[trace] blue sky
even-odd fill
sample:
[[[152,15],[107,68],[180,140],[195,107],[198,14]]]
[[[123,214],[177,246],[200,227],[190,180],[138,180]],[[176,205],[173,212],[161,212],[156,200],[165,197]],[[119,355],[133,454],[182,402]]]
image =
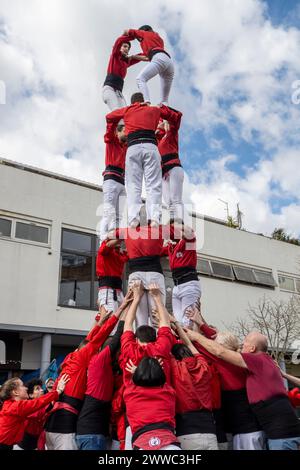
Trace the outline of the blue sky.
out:
[[[95,2],[91,0],[54,0],[50,3],[37,0],[16,1],[0,0],[0,54],[3,61],[0,78],[6,85],[6,104],[0,106],[1,121],[0,136],[1,156],[100,184],[104,161],[104,147],[105,115],[108,111],[101,98],[101,89],[112,43],[124,28],[149,23],[165,38],[167,48],[175,60],[176,73],[169,104],[184,111],[180,139],[181,157],[186,174],[184,192],[185,202],[201,213],[219,218],[225,218],[224,206],[218,199],[226,200],[233,217],[238,202],[244,215],[243,224],[246,229],[269,235],[275,227],[283,227],[294,236],[300,236],[300,202],[299,198],[300,176],[298,160],[300,140],[300,106],[292,103],[292,84],[300,78],[300,1],[284,0],[190,0],[188,9],[185,0],[157,0],[153,9],[153,0],[144,0],[142,12],[138,0],[128,0],[126,10],[121,0]],[[127,100],[136,87],[135,78],[143,63],[129,69],[124,91]],[[159,101],[159,79],[153,79],[149,86],[154,103]],[[133,50],[138,51],[139,45],[134,43]]]

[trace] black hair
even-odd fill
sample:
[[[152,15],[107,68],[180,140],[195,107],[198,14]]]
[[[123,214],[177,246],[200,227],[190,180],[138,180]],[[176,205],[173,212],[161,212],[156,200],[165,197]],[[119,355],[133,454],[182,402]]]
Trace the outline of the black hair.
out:
[[[153,31],[152,27],[149,25],[144,25],[140,27],[139,30],[148,31]]]
[[[137,339],[143,343],[151,343],[156,341],[156,330],[152,327],[147,325],[143,325],[137,328],[135,334]]]
[[[132,93],[131,100],[131,104],[133,104],[137,102],[144,102],[144,97],[142,93],[141,92],[137,92],[133,94]]]
[[[42,387],[43,383],[41,379],[34,378],[32,379],[26,383],[27,391],[28,395],[33,394],[35,386],[39,386]]]
[[[131,42],[129,41],[124,40],[122,43],[122,46],[124,44],[128,44],[129,45],[129,49],[131,49]]]
[[[176,343],[178,344],[173,345],[172,349],[171,350],[172,353],[175,358],[180,361],[184,358],[191,357],[193,357],[193,355],[189,348],[184,344]]]
[[[145,387],[156,387],[164,385],[166,381],[166,377],[162,367],[159,363],[158,360],[152,357],[144,357],[139,364],[134,373],[132,377],[133,383],[138,386]]]
[[[116,132],[121,132],[125,126],[124,124],[118,124],[116,130],[118,131]]]

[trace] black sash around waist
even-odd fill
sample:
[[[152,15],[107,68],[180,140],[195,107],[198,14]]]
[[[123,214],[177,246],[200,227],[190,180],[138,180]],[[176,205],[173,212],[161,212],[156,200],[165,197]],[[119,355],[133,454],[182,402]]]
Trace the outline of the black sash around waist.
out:
[[[129,133],[127,137],[127,147],[143,143],[151,143],[157,146],[157,141],[155,133],[156,132],[152,130],[142,129]]]
[[[141,272],[158,272],[162,274],[164,274],[163,273],[160,261],[160,256],[145,256],[143,257],[129,259],[128,264],[129,270],[129,274],[140,271]]]
[[[145,426],[137,430],[132,436],[132,445],[133,445],[135,440],[143,434],[150,431],[155,430],[161,430],[163,429],[168,430],[174,433],[175,435],[175,430],[169,423],[165,422],[159,422],[157,423],[153,423]]]
[[[287,396],[282,395],[280,396],[275,396],[268,400],[259,402],[251,405],[251,407],[262,429],[265,433],[268,439],[283,439],[295,437],[300,437],[300,422]]]
[[[38,440],[39,436],[31,434],[27,432],[25,432],[23,436],[22,441],[17,445],[20,447],[24,450],[35,450],[37,447]]]
[[[234,435],[239,434],[256,432],[262,430],[249,404],[247,395],[246,388],[236,390],[222,391],[222,406],[224,413],[225,431]]]
[[[191,411],[176,415],[176,435],[178,436],[194,434],[200,433],[211,434],[216,434],[216,427],[213,415],[211,411],[203,409],[204,410]]]
[[[72,433],[76,432],[76,426],[78,415],[64,409],[58,409],[51,413],[46,423],[45,427],[46,431],[50,432],[59,433]],[[83,401],[79,399],[63,394],[59,397],[59,401],[62,402],[67,403],[78,411],[80,411]]]
[[[77,421],[77,435],[96,434],[102,434],[105,436],[109,436],[109,427],[111,407],[111,402],[97,399],[94,397],[89,395],[85,395],[84,403]]]
[[[124,84],[124,79],[121,77],[117,75],[113,74],[107,74],[104,84],[104,86],[106,85],[110,86],[116,90],[122,92]]]
[[[170,59],[171,57],[165,50],[161,49],[151,49],[148,54],[148,57],[150,61],[151,61],[154,55],[158,53],[162,53],[166,54]]]
[[[99,288],[102,287],[108,287],[112,289],[115,289],[122,290],[122,279],[116,276],[101,276],[99,277],[98,278],[98,282]]]
[[[3,444],[0,443],[0,451],[3,450],[9,450],[7,451],[13,450],[13,445],[9,445]]]
[[[196,269],[192,267],[186,266],[188,267],[177,268],[173,269],[172,272],[172,276],[174,283],[176,286],[190,281],[194,281],[194,280],[198,281],[198,275]]]

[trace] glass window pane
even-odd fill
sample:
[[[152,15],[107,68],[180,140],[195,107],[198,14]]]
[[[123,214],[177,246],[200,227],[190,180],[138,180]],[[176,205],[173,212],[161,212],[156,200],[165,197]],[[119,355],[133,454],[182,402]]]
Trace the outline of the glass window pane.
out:
[[[212,272],[209,261],[208,260],[200,259],[199,261],[198,259],[197,267],[198,271],[203,274],[212,275]]]
[[[296,290],[299,294],[300,292],[300,279],[295,279]]]
[[[254,270],[254,273],[257,283],[264,285],[270,286],[274,287],[276,284],[272,274],[272,272]]]
[[[280,290],[281,289],[292,291],[294,292],[295,290],[294,279],[289,277],[286,277],[281,275],[279,276],[278,277]]]
[[[15,237],[21,239],[35,241],[41,243],[48,243],[48,235],[49,229],[45,227],[42,227],[37,225],[18,222],[16,222],[16,230]]]
[[[238,266],[233,266],[233,269],[236,276],[237,280],[245,282],[254,283],[256,283],[256,280],[254,275],[252,269]]]
[[[9,237],[11,236],[11,227],[12,223],[11,221],[6,219],[0,218],[0,236],[4,236]]]
[[[91,276],[92,274],[92,259],[91,257],[62,253],[61,285],[60,283],[60,304],[79,307],[90,307]]]
[[[75,251],[76,252],[91,253],[91,247],[92,235],[85,234],[78,232],[66,230],[63,230],[62,237],[63,235],[62,245],[62,249],[65,250]]]
[[[213,274],[214,276],[219,277],[230,279],[234,279],[232,268],[230,265],[225,264],[211,261],[211,265]]]

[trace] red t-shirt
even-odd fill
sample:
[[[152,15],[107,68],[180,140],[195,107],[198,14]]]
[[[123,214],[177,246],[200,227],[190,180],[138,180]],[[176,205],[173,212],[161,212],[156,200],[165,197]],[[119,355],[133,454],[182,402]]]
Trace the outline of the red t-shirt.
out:
[[[171,372],[172,384],[176,393],[176,413],[180,414],[191,411],[197,411],[201,409],[212,410],[212,402],[211,387],[212,375],[211,370],[206,360],[200,353],[192,357],[185,358],[179,361],[174,358],[171,359]]]
[[[113,396],[114,380],[111,361],[111,356],[110,347],[106,346],[103,350],[95,355],[91,360],[88,369],[88,376],[86,394],[96,399],[104,401],[111,401]]]
[[[170,243],[163,249],[162,254],[168,255],[169,259],[170,269],[172,270],[180,268],[190,267],[196,270],[197,264],[196,239],[194,238],[190,240],[182,239],[178,242],[176,244]]]
[[[128,36],[131,40],[133,39],[137,39],[141,40],[140,43],[144,55],[148,56],[151,50],[160,49],[160,50],[164,50],[164,43],[163,39],[159,36],[159,34],[153,31],[147,31],[131,29],[128,32]]]
[[[125,171],[125,160],[127,147],[126,143],[121,143],[118,138],[116,134],[116,128],[118,123],[113,123],[109,122],[111,123],[107,123],[106,132],[104,136],[104,141],[106,145],[105,150],[105,166],[115,166]]]
[[[241,353],[242,356],[247,366],[247,371],[248,371],[246,384],[248,399],[250,404],[254,404],[259,402],[268,400],[276,396],[287,396],[287,391],[284,386],[283,380],[279,369],[276,365],[271,357],[265,353],[261,352],[259,353]]]
[[[171,376],[170,375],[170,355],[171,349],[174,343],[173,335],[169,327],[162,327],[158,330],[156,342],[154,342],[143,345],[138,344],[135,336],[132,331],[125,331],[121,338],[121,350],[120,363],[124,376],[124,384],[126,385],[131,382],[131,374],[125,370],[126,363],[131,359],[134,364],[138,365],[141,360],[145,357],[154,357],[163,359],[163,367],[166,377],[168,383],[170,383]]]
[[[119,248],[109,247],[107,245],[107,241],[103,241],[99,249],[97,254],[96,265],[96,273],[98,277],[109,276],[117,277],[122,278],[125,263],[127,262],[128,258],[127,254],[121,252]]]
[[[161,156],[174,153],[178,154],[178,132],[180,125],[182,113],[176,110],[176,119],[169,121],[169,130],[165,131],[159,132],[158,137],[158,149]]]
[[[129,106],[117,109],[106,115],[107,123],[115,122],[117,123],[122,119],[124,119],[126,135],[139,130],[149,130],[156,131],[160,118],[171,120],[174,118],[175,112],[166,106],[163,105],[159,106],[151,106],[145,103],[135,103]]]
[[[154,227],[146,226],[142,226],[135,229],[133,228],[116,229],[115,234],[116,238],[124,239],[127,251],[128,258],[133,259],[148,256],[161,256],[163,248],[164,239],[168,237],[169,238],[172,231],[172,227],[164,226]]]
[[[108,66],[107,70],[107,74],[113,74],[119,76],[124,79],[127,73],[127,68],[139,62],[139,60],[126,57],[122,55],[120,49],[123,43],[127,43],[130,41],[129,36],[120,36],[115,42],[113,47]]]
[[[175,390],[168,384],[158,387],[143,387],[137,386],[130,380],[126,385],[124,392],[124,399],[126,407],[126,414],[133,434],[138,430],[146,425],[163,422],[169,424],[175,429]]]

